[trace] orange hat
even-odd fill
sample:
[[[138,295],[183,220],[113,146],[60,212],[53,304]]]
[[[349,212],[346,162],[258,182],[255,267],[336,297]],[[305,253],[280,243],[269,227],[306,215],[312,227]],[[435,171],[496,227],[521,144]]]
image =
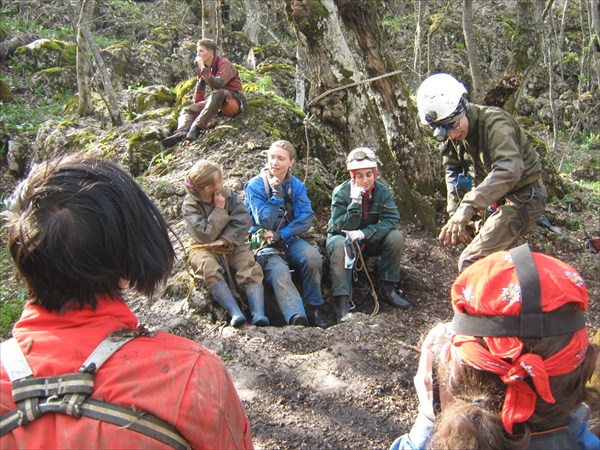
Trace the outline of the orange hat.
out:
[[[504,251],[495,253],[477,262],[461,273],[453,285],[451,295],[454,312],[452,345],[464,363],[474,368],[498,374],[508,387],[502,412],[502,422],[511,435],[514,423],[527,421],[533,413],[538,395],[548,402],[555,403],[548,382],[549,376],[557,376],[571,372],[582,362],[589,345],[585,323],[585,312],[588,307],[588,294],[583,280],[576,270],[555,258],[537,253],[531,253],[528,246],[524,245],[509,252]],[[539,355],[523,352],[524,346],[520,338],[536,338],[559,335],[573,333],[570,343],[557,353],[544,360]],[[565,304],[572,304],[574,310],[556,311]],[[523,380],[528,377],[532,378],[535,391]],[[483,337],[488,349],[481,345],[475,336]]]

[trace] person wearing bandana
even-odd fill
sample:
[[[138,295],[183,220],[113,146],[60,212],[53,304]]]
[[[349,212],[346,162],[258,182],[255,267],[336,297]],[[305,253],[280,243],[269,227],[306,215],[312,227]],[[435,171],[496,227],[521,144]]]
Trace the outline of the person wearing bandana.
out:
[[[407,309],[411,304],[397,293],[395,287],[399,280],[399,268],[404,248],[404,237],[398,229],[400,214],[389,189],[377,180],[377,168],[378,160],[373,150],[361,146],[351,151],[347,157],[347,169],[351,178],[334,189],[332,196],[331,214],[328,224],[328,234],[326,246],[329,257],[332,283],[332,293],[338,324],[346,317],[350,309],[349,301],[352,291],[352,280],[353,264],[347,260],[348,252],[355,248],[355,242],[366,256],[381,256],[379,267],[380,295],[383,300],[395,307]]]
[[[439,324],[430,331],[424,340],[418,368],[414,381],[419,401],[419,414],[410,432],[396,439],[390,450],[437,448],[460,449],[599,449],[600,441],[589,429],[586,385],[595,370],[599,347],[590,344],[586,322],[588,295],[584,281],[575,269],[553,257],[531,251],[526,244],[509,251],[500,251],[476,262],[459,275],[452,287],[451,294],[454,317],[451,323]]]

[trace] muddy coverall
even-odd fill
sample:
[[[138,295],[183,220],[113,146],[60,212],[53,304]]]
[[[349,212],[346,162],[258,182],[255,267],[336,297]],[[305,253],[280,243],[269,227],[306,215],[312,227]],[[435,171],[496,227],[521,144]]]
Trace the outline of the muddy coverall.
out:
[[[352,270],[345,269],[345,257],[344,244],[345,236],[341,231],[362,230],[365,236],[363,253],[368,256],[381,256],[378,278],[381,282],[397,283],[399,279],[399,268],[404,249],[404,235],[397,229],[400,217],[399,212],[390,192],[381,182],[375,181],[374,188],[369,195],[365,195],[361,204],[353,203],[350,197],[350,187],[351,181],[347,180],[334,189],[332,196],[331,216],[328,224],[327,251],[329,256],[332,285],[331,295],[335,297],[344,295],[351,296]]]
[[[466,208],[467,216],[472,216],[496,203],[496,209],[487,219],[473,240],[461,254],[458,264],[460,272],[477,260],[497,251],[509,249],[516,243],[520,235],[531,227],[544,212],[548,193],[541,180],[541,164],[526,135],[512,116],[502,109],[471,104],[468,113],[469,126],[466,139],[461,142],[446,141],[441,147],[446,174],[447,198],[447,210],[451,217],[459,208]],[[457,176],[471,172],[475,175],[475,187],[463,195],[457,187]]]
[[[236,193],[225,187],[224,194],[226,201],[224,209],[205,204],[197,197],[189,192],[182,205],[182,213],[188,233],[199,243],[210,243],[220,239],[224,241],[226,245],[235,247],[231,253],[227,255],[226,259],[234,274],[236,281],[242,289],[255,284],[262,284],[263,278],[263,273],[246,241],[248,229],[252,223],[250,216],[244,204]],[[203,281],[209,289],[220,281],[226,281],[220,263],[221,256],[205,249],[194,249],[191,255],[190,263],[195,272]]]

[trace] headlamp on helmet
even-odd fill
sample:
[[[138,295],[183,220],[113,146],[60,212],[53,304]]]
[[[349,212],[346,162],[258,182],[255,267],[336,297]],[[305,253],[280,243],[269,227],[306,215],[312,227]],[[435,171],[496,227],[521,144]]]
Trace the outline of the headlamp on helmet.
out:
[[[430,125],[434,131],[434,138],[441,142],[447,139],[449,131],[454,123],[467,113],[469,105],[467,98],[466,100],[467,91],[463,84],[450,75],[445,73],[439,73],[431,76],[424,80],[417,92],[417,105],[421,122]]]
[[[374,152],[370,149],[366,147],[360,147],[353,150],[348,154],[347,159],[347,170],[351,171],[354,170],[366,168],[377,168],[378,159]]]

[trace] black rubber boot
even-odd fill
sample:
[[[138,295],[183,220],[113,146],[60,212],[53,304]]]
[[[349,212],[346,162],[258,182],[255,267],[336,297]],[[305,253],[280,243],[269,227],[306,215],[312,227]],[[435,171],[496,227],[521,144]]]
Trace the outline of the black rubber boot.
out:
[[[306,310],[308,319],[311,325],[316,327],[325,328],[328,326],[327,322],[321,317],[320,312],[320,307],[310,306],[306,306]]]
[[[383,282],[380,291],[380,297],[386,302],[395,307],[402,309],[408,309],[411,305],[407,300],[403,298],[396,292],[395,287],[395,283]]]
[[[184,139],[186,137],[187,131],[183,130],[178,130],[180,131],[176,131],[173,135],[169,136],[162,141],[162,143],[166,148],[170,148],[174,146]]]
[[[224,308],[231,317],[230,325],[236,327],[243,325],[247,320],[241,311],[238,304],[229,287],[225,281],[220,281],[210,288],[211,293],[216,301]]]
[[[191,141],[193,141],[197,139],[202,129],[196,125],[192,125],[189,131],[186,136],[186,140]]]
[[[261,284],[254,284],[246,287],[246,293],[248,302],[252,316],[252,324],[258,326],[267,326],[270,324],[269,319],[265,316],[264,309],[264,286]]]
[[[296,314],[291,317],[289,324],[291,325],[302,326],[308,326],[309,324],[307,318],[301,314]]]
[[[338,324],[342,322],[349,312],[350,308],[349,301],[349,296],[345,295],[339,296],[334,296],[334,305],[336,313],[336,318]]]

